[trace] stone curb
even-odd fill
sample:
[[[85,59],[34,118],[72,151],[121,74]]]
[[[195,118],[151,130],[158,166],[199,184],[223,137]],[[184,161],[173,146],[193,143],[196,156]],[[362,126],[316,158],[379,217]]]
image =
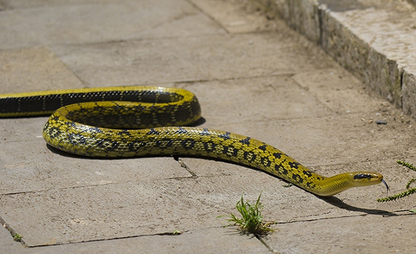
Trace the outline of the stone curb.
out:
[[[369,87],[411,116],[416,118],[416,76],[415,59],[411,57],[416,55],[416,48],[414,44],[416,37],[415,7],[407,2],[389,1],[385,0],[379,1],[371,1],[365,0],[349,1],[343,0],[339,1],[327,0],[318,1],[314,0],[254,0],[263,5],[264,10],[273,15],[277,14],[281,18],[292,28],[323,48],[323,50],[333,58],[342,66],[359,78]]]

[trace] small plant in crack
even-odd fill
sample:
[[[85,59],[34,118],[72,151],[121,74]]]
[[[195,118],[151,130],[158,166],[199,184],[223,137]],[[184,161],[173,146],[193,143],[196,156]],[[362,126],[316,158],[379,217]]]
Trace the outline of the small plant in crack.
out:
[[[232,213],[228,216],[231,217],[227,220],[232,223],[227,225],[223,227],[225,227],[234,225],[239,226],[242,232],[247,233],[252,233],[257,235],[261,235],[269,233],[275,231],[269,227],[274,222],[264,222],[261,213],[263,206],[261,202],[260,203],[261,194],[260,194],[255,204],[253,205],[244,200],[243,194],[241,197],[240,201],[237,202],[236,207],[240,214],[241,214],[242,218],[238,218],[237,216]],[[218,217],[224,217],[223,215]]]
[[[416,192],[416,187],[414,188],[410,188],[411,184],[416,181],[416,178],[414,178],[409,180],[406,186],[406,191],[390,196],[383,198],[377,199],[378,202],[386,202],[391,201],[405,197],[410,195]],[[398,160],[397,163],[410,169],[414,171],[416,171],[416,169],[412,164],[401,161]],[[412,212],[416,212],[416,209],[415,211],[411,210]]]
[[[8,230],[13,238],[14,241],[18,242],[22,242],[22,238],[24,237],[14,231],[9,225],[2,220],[1,223],[1,225]]]
[[[15,233],[11,236],[13,236],[13,240],[17,242],[21,242],[22,238],[22,236],[17,233]]]

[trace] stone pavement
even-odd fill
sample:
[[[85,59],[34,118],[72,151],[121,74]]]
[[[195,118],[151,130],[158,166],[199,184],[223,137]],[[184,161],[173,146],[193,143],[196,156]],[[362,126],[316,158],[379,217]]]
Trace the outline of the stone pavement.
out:
[[[416,141],[415,122],[343,68],[313,42],[291,30],[283,21],[270,19],[242,1],[232,0],[75,0],[71,1],[53,0],[0,0],[0,75],[1,93],[20,92],[53,89],[126,85],[153,85],[181,87],[194,92],[200,100],[206,127],[225,130],[257,138],[277,147],[317,172],[327,176],[348,171],[367,170],[382,173],[394,193],[402,191],[406,182],[415,175],[394,163],[398,159],[415,163]],[[296,187],[283,187],[286,183],[265,173],[233,164],[211,160],[183,157],[178,161],[168,157],[108,160],[89,159],[59,154],[48,149],[40,134],[47,117],[0,119],[0,218],[5,226],[0,232],[0,253],[336,253],[410,253],[416,251],[413,239],[414,219],[408,209],[412,208],[414,198],[410,197],[389,203],[377,203],[376,199],[388,195],[383,185],[352,189],[330,198],[319,198]],[[265,220],[274,221],[276,232],[260,238],[240,234],[235,227],[222,228],[228,222],[216,216],[237,213],[235,205],[242,195],[253,202],[261,192]],[[22,242],[14,242],[9,230],[22,236]],[[384,120],[388,124],[378,125],[376,120]]]

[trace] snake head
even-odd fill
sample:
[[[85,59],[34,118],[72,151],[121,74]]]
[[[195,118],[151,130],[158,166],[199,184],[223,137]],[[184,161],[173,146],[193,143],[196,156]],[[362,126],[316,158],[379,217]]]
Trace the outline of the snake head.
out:
[[[312,192],[321,196],[331,196],[339,193],[347,189],[354,187],[360,187],[378,184],[382,182],[386,184],[383,180],[383,176],[381,174],[362,171],[357,172],[351,172],[339,174],[331,177],[326,178],[321,181],[319,192]]]
[[[387,188],[388,190],[389,188],[387,184],[383,179],[383,175],[377,173],[367,172],[353,172],[352,175],[352,179],[353,183],[356,187],[372,185],[377,184],[381,182],[383,182]]]

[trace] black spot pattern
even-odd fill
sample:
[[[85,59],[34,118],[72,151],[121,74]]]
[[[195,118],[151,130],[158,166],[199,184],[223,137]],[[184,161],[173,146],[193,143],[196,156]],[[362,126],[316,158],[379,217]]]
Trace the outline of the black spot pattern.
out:
[[[96,146],[108,151],[112,151],[116,148],[118,147],[118,142],[116,141],[111,140],[107,139],[101,139],[96,141]]]
[[[306,183],[307,187],[311,188],[315,188],[316,184],[315,184],[311,182],[308,182]]]
[[[271,165],[271,161],[266,157],[262,157],[261,162],[265,167],[269,167]]]
[[[131,136],[130,132],[127,130],[122,130],[116,134],[121,135]]]
[[[67,126],[75,128],[76,127],[76,123],[74,122],[65,122],[65,123]]]
[[[196,142],[192,139],[185,139],[187,140],[183,140],[181,143],[182,146],[186,149],[192,149],[195,145]]]
[[[45,126],[45,130],[47,128],[48,134],[51,138],[55,138],[59,137],[62,133],[59,129],[60,128],[49,127],[48,129],[47,126]]]
[[[151,128],[147,134],[148,135],[160,135],[160,133],[156,130],[153,128]]]
[[[189,132],[181,127],[179,127],[177,131],[174,133],[179,134],[185,134]]]
[[[290,167],[298,169],[300,167],[297,167],[301,164],[300,163],[294,162],[290,162],[288,163]]]
[[[273,153],[273,156],[278,159],[282,159],[281,158],[283,154],[281,153]]]
[[[85,137],[79,134],[72,133],[68,133],[67,138],[68,138],[68,142],[74,145],[83,144],[87,143],[86,142],[86,141]]]
[[[256,158],[256,156],[253,152],[247,151],[245,151],[243,155],[245,160],[249,162],[253,162]]]
[[[163,140],[159,140],[155,142],[155,146],[163,149],[164,148],[168,148],[172,146],[173,145],[173,141],[170,139],[165,139]]]
[[[305,175],[308,177],[311,177],[312,176],[312,172],[310,171],[304,170],[303,173]]]
[[[246,138],[239,141],[239,142],[245,145],[250,145],[250,137],[248,137]]]
[[[89,130],[92,132],[99,133],[103,133],[103,131],[98,127],[93,126],[93,128],[92,126]],[[128,132],[127,129],[126,131]]]
[[[287,175],[288,173],[288,171],[282,166],[278,164],[276,164],[275,167],[275,171],[276,171],[283,175]]]
[[[227,132],[224,134],[219,135],[219,137],[224,139],[225,140],[229,140],[230,138],[230,132]]]
[[[261,146],[260,146],[257,148],[263,151],[266,151],[267,147],[267,145],[263,145]]]
[[[210,133],[208,129],[206,128],[204,128],[202,132],[198,133],[202,136],[206,136],[210,135]]]
[[[228,146],[224,147],[223,152],[226,155],[230,157],[237,156],[238,151],[239,150],[233,147],[226,147]]]
[[[214,143],[210,141],[208,142],[203,143],[204,149],[209,152],[214,151],[217,145]]]
[[[292,177],[292,179],[298,183],[303,183],[303,179],[299,176],[301,175],[295,174],[293,174]]]

